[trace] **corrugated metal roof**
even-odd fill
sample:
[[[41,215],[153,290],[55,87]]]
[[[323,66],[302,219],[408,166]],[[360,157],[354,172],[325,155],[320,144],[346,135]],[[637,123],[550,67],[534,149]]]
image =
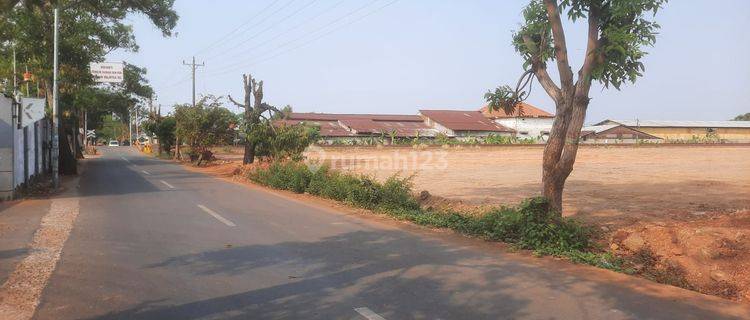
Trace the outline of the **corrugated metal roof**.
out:
[[[284,120],[275,120],[273,125],[280,125],[284,124],[289,125],[294,125],[302,123],[309,125],[313,125],[320,128],[320,135],[326,137],[343,137],[356,136],[356,135],[340,125],[337,121],[317,120],[295,120],[288,119]]]
[[[279,120],[275,122],[276,125],[285,124],[290,124],[290,125],[302,123],[319,126],[321,136],[336,137],[349,137],[379,135],[383,134],[389,135],[393,132],[399,137],[429,137],[437,135],[437,130],[431,128],[425,124],[423,118],[417,115],[381,115],[359,114],[338,114],[316,113],[293,113],[285,120]]]
[[[410,121],[421,122],[423,121],[421,117],[417,115],[406,115],[384,114],[347,114],[325,113],[292,113],[288,115],[287,119],[296,120],[321,120],[336,121],[346,119],[364,119],[384,121]]]
[[[487,118],[478,111],[441,110],[420,110],[420,114],[451,130],[458,131],[477,131],[500,132],[515,132],[513,130],[498,124]]]
[[[613,128],[619,126],[618,124],[606,124],[608,125],[604,125],[584,126],[581,130],[581,135],[592,133],[599,133]]]
[[[489,110],[488,106],[486,105],[481,108],[480,111],[485,116],[492,119],[524,117],[525,118],[553,118],[555,115],[548,112],[524,102],[520,103],[520,108],[516,108],[513,113],[507,114],[502,110]]]
[[[637,128],[640,127],[693,127],[724,128],[750,128],[750,121],[682,121],[660,120],[611,120],[607,119],[595,125],[600,125],[610,123],[617,123],[628,126]]]

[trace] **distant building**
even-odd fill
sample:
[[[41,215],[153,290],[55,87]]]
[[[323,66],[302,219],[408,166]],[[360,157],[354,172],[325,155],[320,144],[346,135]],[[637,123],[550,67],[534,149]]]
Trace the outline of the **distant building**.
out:
[[[485,117],[481,112],[477,111],[441,110],[420,110],[419,113],[424,120],[426,125],[449,137],[454,137],[460,139],[470,137],[485,137],[491,134],[505,136],[512,136],[515,132],[514,130],[493,122],[493,121]]]
[[[615,143],[622,143],[626,144],[630,143],[645,142],[657,143],[662,141],[662,139],[657,137],[624,125],[616,124],[607,124],[605,125],[586,126],[582,128],[580,136],[582,143],[610,144]]]
[[[490,110],[487,105],[480,109],[484,116],[505,127],[515,130],[517,138],[533,138],[542,141],[546,141],[549,135],[554,119],[554,115],[548,112],[526,103],[521,103],[521,107],[516,109],[512,114],[507,114],[501,110]]]
[[[275,125],[288,124],[305,124],[319,127],[321,138],[329,142],[336,140],[361,140],[365,138],[379,137],[416,138],[430,138],[436,135],[437,131],[429,127],[419,115],[389,115],[367,114],[343,114],[321,113],[290,113],[285,120],[276,120]]]
[[[730,142],[750,142],[750,121],[668,121],[646,120],[605,120],[595,125],[605,125],[618,124],[627,126],[648,134],[667,140],[691,141],[692,140],[718,140]]]

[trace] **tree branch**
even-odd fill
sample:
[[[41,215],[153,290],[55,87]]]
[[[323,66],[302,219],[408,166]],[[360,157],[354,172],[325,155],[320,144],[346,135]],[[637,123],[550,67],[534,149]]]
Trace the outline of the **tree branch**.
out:
[[[241,104],[235,101],[231,96],[232,95],[228,95],[228,99],[234,104],[241,108],[245,108],[245,105],[243,104]]]
[[[530,37],[525,34],[522,38],[525,44],[529,49],[530,52],[534,52],[531,57],[532,61],[532,70],[543,88],[557,103],[561,97],[561,89],[556,85],[547,72],[546,66],[541,59],[541,48],[535,48],[534,43]]]
[[[601,44],[601,40],[599,36],[599,21],[600,15],[599,8],[591,4],[589,11],[588,18],[588,38],[586,56],[583,64],[578,73],[578,80],[577,87],[583,81],[587,82],[591,81],[590,77],[593,69],[594,69],[599,61],[599,51]]]
[[[560,16],[558,4],[556,0],[544,0],[552,31],[555,55],[555,59],[557,63],[558,69],[560,76],[561,86],[564,90],[568,90],[573,84],[573,74],[568,60],[566,40]]]

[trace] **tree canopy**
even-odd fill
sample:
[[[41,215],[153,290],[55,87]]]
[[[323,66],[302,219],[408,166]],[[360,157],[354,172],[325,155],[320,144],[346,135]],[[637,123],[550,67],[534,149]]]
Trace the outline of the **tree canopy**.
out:
[[[555,103],[556,114],[543,157],[542,194],[549,199],[552,209],[561,213],[562,207],[562,194],[565,181],[572,171],[578,148],[578,142],[590,100],[589,93],[592,82],[598,82],[606,88],[611,86],[618,89],[626,82],[634,83],[645,69],[642,59],[646,54],[643,48],[655,45],[659,25],[652,19],[667,1],[660,0],[531,0],[523,12],[523,25],[512,36],[512,44],[524,60],[524,71],[514,88],[506,84],[486,93],[485,98],[490,108],[511,114],[517,110],[523,115],[521,104],[528,96],[534,77]],[[562,21],[562,15],[575,22],[580,19],[587,19],[587,43],[583,62],[575,78],[569,60],[566,36]],[[548,71],[548,62],[555,62],[559,77],[559,84],[554,81]]]

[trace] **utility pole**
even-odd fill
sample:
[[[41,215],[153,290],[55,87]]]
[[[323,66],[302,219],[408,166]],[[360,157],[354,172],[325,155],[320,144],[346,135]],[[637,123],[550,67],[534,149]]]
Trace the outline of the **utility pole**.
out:
[[[197,64],[196,65],[195,58],[193,55],[192,59],[192,63],[186,63],[183,59],[183,65],[191,66],[192,72],[192,106],[195,107],[195,71],[197,67],[201,67],[205,66],[205,63]]]
[[[59,157],[58,114],[58,9],[54,8],[54,27],[53,78],[52,127],[52,154],[51,158],[52,166],[52,170],[53,188],[56,189],[59,187]]]

